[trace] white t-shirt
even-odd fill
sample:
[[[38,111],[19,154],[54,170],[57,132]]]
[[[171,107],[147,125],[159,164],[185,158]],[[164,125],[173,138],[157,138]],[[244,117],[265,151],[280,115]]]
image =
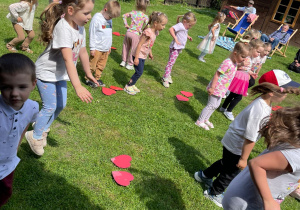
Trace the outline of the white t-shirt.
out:
[[[35,121],[39,111],[39,107],[38,103],[29,99],[25,101],[23,106],[18,112],[6,104],[3,100],[0,94],[0,135],[1,133],[0,142],[0,181],[7,176],[13,171],[14,171],[20,160],[17,156],[17,151],[19,142],[23,132],[29,123],[31,123]]]
[[[80,49],[86,46],[85,31],[84,27],[78,26],[78,30],[72,28],[66,20],[63,17],[56,25],[53,32],[53,38],[45,50],[38,58],[36,62],[36,75],[38,79],[44,81],[53,82],[65,80],[69,80],[69,78],[66,69],[65,62],[62,55],[61,48],[72,48],[73,60],[75,66],[76,66],[79,54]]]
[[[182,22],[179,22],[179,23],[171,27],[174,29],[176,37],[177,37],[178,42],[182,43],[180,44],[182,45],[177,45],[175,41],[173,40],[170,45],[169,48],[180,49],[184,49],[187,41],[188,31],[184,26]]]
[[[34,4],[32,7],[31,12],[30,10],[30,6],[28,2],[23,1],[9,5],[9,10],[10,12],[6,17],[11,20],[12,23],[16,23],[26,30],[30,31],[33,30],[33,26],[34,14],[36,9],[36,5]],[[17,18],[20,17],[21,17],[23,21],[21,22],[17,22]]]
[[[231,123],[222,140],[223,145],[227,150],[236,155],[241,155],[242,151],[242,147],[245,139],[255,142],[261,137],[258,132],[261,124],[264,118],[270,116],[271,112],[271,108],[260,96],[251,103],[241,112],[238,115],[232,123]]]
[[[90,42],[89,44],[90,50],[95,50],[103,52],[107,52],[110,50],[112,43],[112,20],[106,20],[102,14],[100,13],[96,13],[93,17],[90,24],[89,30],[89,34]]]
[[[248,166],[241,173],[232,180],[225,193],[222,203],[225,210],[233,210],[237,209],[241,210],[246,209],[263,210],[263,202],[258,190],[251,178]],[[274,199],[281,203],[283,199],[293,191],[295,190],[298,185],[298,181],[300,178],[300,148],[286,149],[282,149],[282,146],[278,146],[270,150],[266,150],[261,153],[261,155],[274,151],[280,151],[288,161],[293,171],[290,173],[283,171],[267,171],[267,179],[270,190],[272,195]]]

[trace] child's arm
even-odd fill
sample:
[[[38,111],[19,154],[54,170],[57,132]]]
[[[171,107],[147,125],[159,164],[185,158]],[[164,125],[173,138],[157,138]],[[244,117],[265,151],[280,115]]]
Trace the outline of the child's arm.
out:
[[[22,134],[18,145],[17,150],[18,151],[20,145],[25,134],[29,127],[29,123],[26,128],[24,130]]]
[[[265,210],[275,210],[280,209],[280,205],[276,202],[272,196],[267,180],[266,170],[267,171],[286,171],[290,172],[292,171],[291,167],[289,163],[283,154],[279,151],[274,151],[276,152],[271,152],[257,157],[249,161],[249,168],[252,179],[256,186],[263,200]]]
[[[238,168],[243,169],[247,166],[247,161],[252,150],[255,144],[256,143],[247,139],[245,139],[244,142],[242,149],[242,153],[239,161],[237,165]]]
[[[213,42],[216,38],[215,34],[215,30],[218,29],[219,25],[215,26],[214,25],[211,29],[212,35],[212,40]]]
[[[188,34],[187,36],[188,40],[193,41],[192,36],[191,38]]]
[[[23,20],[20,16],[19,18],[19,13],[23,12],[30,8],[29,3],[27,2],[18,2],[20,3],[15,3],[10,5],[9,8],[9,10],[11,14],[17,21],[18,22],[23,22]]]
[[[79,57],[81,61],[83,68],[87,78],[92,81],[98,85],[99,85],[97,81],[93,76],[90,69],[89,61],[89,57],[87,52],[86,47],[82,47],[80,50],[79,55]]]
[[[70,48],[61,48],[61,50],[66,67],[68,75],[73,86],[79,98],[84,102],[88,103],[92,101],[92,96],[88,90],[81,85],[77,71],[75,64],[73,62],[73,56],[72,49]]]
[[[149,38],[143,34],[140,38],[140,40],[136,49],[135,57],[134,61],[134,65],[138,66],[139,62],[139,55],[141,47]]]
[[[177,39],[174,28],[172,26],[169,30],[170,35],[172,36],[177,45],[181,45],[181,44]]]
[[[129,29],[130,27],[127,22],[127,18],[131,16],[131,13],[126,13],[122,15],[123,20],[125,28]]]
[[[219,78],[221,74],[219,71],[216,71],[216,72],[213,78],[210,86],[207,91],[208,91],[209,95],[212,95],[213,93]]]
[[[149,57],[152,61],[153,59],[152,48],[149,53]]]

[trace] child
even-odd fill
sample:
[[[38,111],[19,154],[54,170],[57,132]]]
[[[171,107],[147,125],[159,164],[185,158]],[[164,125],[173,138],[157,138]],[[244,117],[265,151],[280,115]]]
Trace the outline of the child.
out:
[[[192,38],[188,35],[188,30],[195,25],[196,21],[195,15],[191,12],[187,12],[186,14],[182,16],[178,16],[177,20],[177,24],[171,27],[169,30],[170,33],[173,38],[173,40],[170,45],[169,59],[168,63],[165,68],[165,73],[162,79],[162,84],[163,82],[164,87],[168,88],[169,87],[169,83],[173,83],[171,76],[171,74],[172,68],[175,63],[178,56],[185,47],[187,39],[191,40],[192,42]],[[179,22],[180,17],[182,17],[182,22]]]
[[[300,92],[297,88],[290,88],[284,89],[276,85],[266,82],[252,88],[252,95],[260,94],[261,95],[257,98],[242,111],[230,125],[225,135],[222,140],[223,148],[223,154],[222,158],[211,165],[210,167],[203,171],[201,170],[195,173],[195,179],[199,182],[203,182],[210,187],[203,194],[221,208],[223,195],[222,194],[234,177],[238,174],[240,170],[246,167],[248,158],[256,142],[259,138],[259,127],[262,122],[264,122],[271,112],[271,105],[274,103],[278,103],[285,99],[287,93],[294,93],[299,94]],[[217,178],[213,181],[213,177]],[[245,187],[243,190],[247,191]]]
[[[233,51],[229,57],[225,60],[222,63],[207,87],[207,90],[209,94],[208,98],[208,102],[206,106],[202,111],[198,119],[195,124],[200,127],[206,129],[204,130],[209,130],[209,127],[214,128],[213,124],[208,120],[212,114],[219,106],[221,102],[222,98],[225,94],[236,72],[236,64],[244,61],[247,56],[249,52],[249,46],[243,43],[239,42],[235,46]]]
[[[96,13],[93,17],[91,21],[89,29],[90,36],[90,68],[93,73],[95,78],[101,87],[106,85],[100,79],[107,62],[108,56],[111,52],[112,38],[112,18],[116,18],[116,17],[120,16],[121,8],[119,2],[113,0],[109,0],[104,6],[104,7],[100,13]],[[94,88],[98,86],[97,84],[90,80],[86,76],[86,84]]]
[[[92,0],[64,0],[60,3],[54,2],[47,6],[41,15],[41,31],[42,29],[41,39],[48,45],[43,53],[39,57],[36,62],[37,87],[41,97],[43,106],[38,115],[33,131],[26,132],[25,136],[33,152],[38,155],[43,155],[44,151],[43,147],[46,146],[46,138],[49,131],[49,127],[66,105],[67,99],[67,80],[70,80],[79,98],[84,102],[88,103],[92,101],[92,97],[89,91],[81,85],[76,68],[77,60],[79,56],[85,72],[86,77],[98,84],[92,75],[89,68],[88,54],[85,45],[85,31],[84,26],[91,18],[91,11],[93,10],[94,4]]]
[[[230,184],[225,194],[222,202],[224,209],[256,209],[260,210],[265,209],[267,210],[280,209],[280,204],[289,193],[296,189],[299,184],[298,181],[300,177],[300,137],[299,133],[300,123],[300,106],[292,108],[285,108],[278,110],[272,114],[270,121],[262,127],[260,131],[261,135],[265,137],[265,141],[267,144],[267,149],[261,153],[261,155],[249,161],[249,166],[244,169]]]
[[[214,50],[219,34],[220,28],[221,28],[220,23],[224,22],[226,15],[223,13],[222,12],[218,12],[218,14],[210,25],[208,25],[209,32],[205,37],[203,40],[197,47],[200,51],[202,51],[198,58],[200,61],[205,62],[204,57],[207,54],[212,54]]]
[[[143,73],[145,61],[149,54],[149,59],[153,59],[153,57],[151,49],[155,41],[156,37],[159,33],[159,31],[163,30],[168,21],[167,17],[164,13],[160,12],[154,12],[149,16],[149,21],[144,29],[139,41],[137,48],[135,50],[133,58],[134,60],[135,73],[131,78],[129,82],[125,85],[124,91],[131,95],[134,95],[140,91],[135,85],[137,81],[141,76]]]
[[[0,161],[1,165],[0,176],[0,207],[6,203],[12,194],[12,187],[14,171],[20,160],[17,154],[18,148],[25,133],[30,123],[34,122],[37,116],[39,108],[38,103],[29,99],[28,98],[31,92],[35,88],[36,82],[35,69],[35,65],[27,56],[20,54],[14,54],[10,53],[0,57],[0,89],[1,93],[0,98],[0,131],[1,135],[0,140]]]
[[[249,54],[243,63],[238,66],[238,70],[233,80],[228,89],[229,89],[230,93],[226,98],[220,110],[229,120],[234,120],[234,117],[232,113],[233,108],[242,100],[242,97],[247,95],[248,88],[249,86],[250,75],[251,73],[252,76],[253,72],[251,72],[252,64],[252,60],[257,57],[260,56],[260,52],[264,50],[262,41],[257,39],[253,39],[255,40],[250,41],[249,45],[251,46],[251,50]],[[250,85],[254,85],[253,81]]]
[[[270,53],[271,49],[271,43],[264,43],[263,46],[264,50],[261,51],[259,56],[258,57],[253,59],[252,64],[253,62],[251,70],[253,73],[253,74],[249,76],[255,80],[257,78],[261,68],[264,63],[265,63],[269,53]],[[250,81],[249,82],[250,84]]]
[[[139,41],[139,38],[142,32],[142,28],[144,23],[147,24],[149,19],[148,20],[148,16],[145,14],[147,7],[147,5],[149,1],[145,0],[137,0],[136,3],[136,10],[134,10],[129,13],[127,13],[122,16],[125,27],[128,29],[125,35],[123,43],[122,56],[122,61],[119,65],[123,67],[125,66],[127,70],[132,70],[134,69],[133,64],[133,57],[132,59],[134,49],[136,48]],[[127,22],[127,17],[131,17],[131,25],[129,26]]]
[[[6,16],[9,20],[10,19],[17,34],[17,37],[12,40],[8,43],[6,44],[6,48],[11,52],[17,52],[16,45],[21,42],[23,41],[23,42],[21,46],[21,50],[29,53],[33,53],[33,52],[29,47],[29,46],[33,39],[35,35],[33,29],[33,22],[35,10],[38,3],[37,0],[22,0],[22,1],[10,5],[9,8],[10,13]],[[24,29],[27,34],[27,35],[26,39],[23,31]]]

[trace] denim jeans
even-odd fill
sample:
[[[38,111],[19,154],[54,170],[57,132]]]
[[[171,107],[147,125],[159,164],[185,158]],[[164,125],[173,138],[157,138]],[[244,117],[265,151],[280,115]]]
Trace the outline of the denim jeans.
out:
[[[270,42],[272,46],[272,50],[278,45],[279,41],[279,40],[280,39],[276,38],[272,41],[271,42],[269,38],[266,34],[262,34],[261,39],[263,42]]]
[[[134,75],[131,78],[128,84],[128,86],[130,86],[135,85],[137,81],[141,76],[143,74],[145,59],[143,59],[139,58],[139,62],[138,66],[134,65],[135,71]],[[133,57],[133,61],[135,59],[134,55]]]

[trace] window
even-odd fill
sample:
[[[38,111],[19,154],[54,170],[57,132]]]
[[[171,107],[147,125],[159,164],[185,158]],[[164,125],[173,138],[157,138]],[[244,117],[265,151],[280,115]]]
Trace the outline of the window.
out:
[[[298,19],[298,18],[300,11],[299,6],[300,8],[300,0],[279,0],[276,8],[274,14],[273,12],[272,21],[280,23],[286,23],[293,27]]]

